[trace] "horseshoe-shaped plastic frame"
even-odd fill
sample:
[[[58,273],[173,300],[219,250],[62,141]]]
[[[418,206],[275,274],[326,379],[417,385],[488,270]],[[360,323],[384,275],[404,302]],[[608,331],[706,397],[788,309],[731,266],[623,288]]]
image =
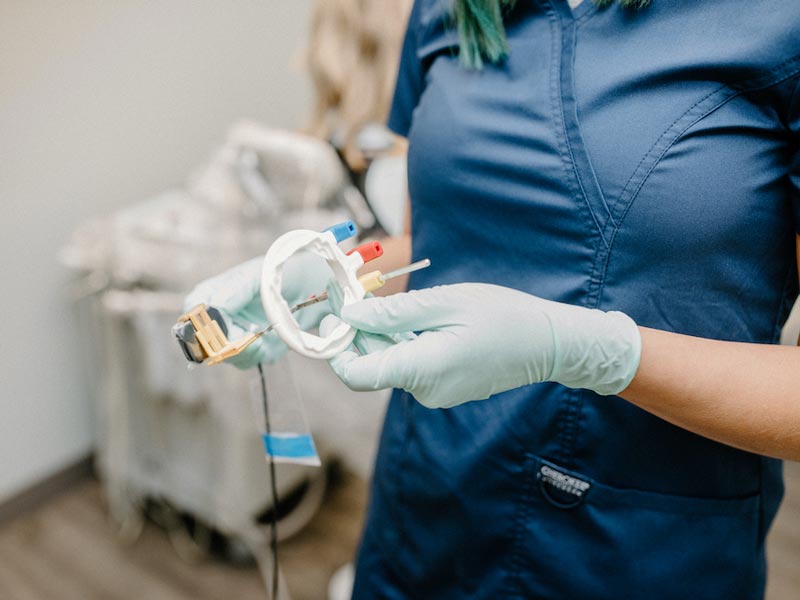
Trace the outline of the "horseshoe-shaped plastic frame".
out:
[[[345,350],[352,342],[356,332],[350,325],[342,322],[328,335],[323,337],[303,331],[292,314],[291,309],[281,292],[284,263],[297,252],[306,251],[325,259],[342,291],[342,305],[349,305],[364,298],[365,290],[358,280],[357,270],[365,263],[357,251],[348,256],[340,249],[336,238],[331,231],[318,232],[309,230],[293,230],[282,235],[271,245],[264,259],[261,283],[261,299],[266,316],[279,336],[290,348],[307,357],[319,359],[328,359]]]

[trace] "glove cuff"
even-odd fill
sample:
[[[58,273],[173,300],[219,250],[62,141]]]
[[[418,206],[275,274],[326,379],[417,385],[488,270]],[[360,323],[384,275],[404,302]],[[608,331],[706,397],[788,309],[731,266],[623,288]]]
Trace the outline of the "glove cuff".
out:
[[[558,359],[554,366],[551,380],[573,388],[585,388],[602,395],[615,395],[624,390],[634,378],[640,362],[642,342],[638,327],[632,319],[622,312],[604,312],[599,310],[582,308],[579,313],[573,314],[569,326],[557,328],[554,333]]]

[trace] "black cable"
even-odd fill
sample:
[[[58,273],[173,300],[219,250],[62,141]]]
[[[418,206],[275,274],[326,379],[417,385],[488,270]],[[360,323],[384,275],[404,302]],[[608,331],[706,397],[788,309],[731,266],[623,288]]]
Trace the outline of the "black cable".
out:
[[[275,462],[272,454],[268,452],[268,461],[270,474],[272,503],[270,545],[272,557],[272,591],[271,600],[277,600],[278,588],[278,559],[277,536],[278,504],[278,496],[276,482],[276,473]],[[271,432],[271,428],[265,379],[262,366],[259,362],[257,366],[260,378],[262,394],[262,402],[264,413],[266,439],[269,445]]]

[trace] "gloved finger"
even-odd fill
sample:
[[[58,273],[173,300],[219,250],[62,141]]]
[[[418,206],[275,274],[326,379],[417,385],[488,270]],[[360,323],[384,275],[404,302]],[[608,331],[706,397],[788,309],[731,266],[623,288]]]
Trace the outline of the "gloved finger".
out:
[[[320,323],[319,328],[319,333],[321,337],[328,337],[342,322],[335,314],[329,314],[324,317]]]
[[[353,346],[357,349],[359,354],[363,356],[369,354],[382,351],[398,343],[388,336],[383,334],[375,334],[358,330],[353,340]]]
[[[307,331],[318,327],[322,318],[331,311],[328,301],[321,301],[323,302],[301,309],[293,314],[301,330]]]
[[[395,344],[403,339],[394,339],[386,335],[357,331],[352,344],[355,349],[362,355],[368,354],[381,351]],[[330,314],[324,318],[320,324],[320,335],[324,337],[328,336],[342,321],[334,315]]]
[[[329,314],[324,317],[321,322],[319,326],[319,333],[321,337],[326,337],[342,322],[337,316],[333,314]]]
[[[328,295],[328,301],[331,312],[335,315],[339,315],[343,305],[343,295],[341,287],[335,279],[331,279],[326,286],[326,291]]]
[[[453,308],[439,298],[439,288],[431,288],[423,290],[416,290],[405,293],[400,293],[385,297],[368,298],[360,302],[342,307],[341,318],[358,329],[371,332],[388,334],[431,329],[447,325]]]
[[[328,297],[329,308],[331,313],[339,316],[343,307],[344,301],[344,297],[341,286],[337,280],[331,278],[326,286],[326,290]],[[370,298],[374,297],[372,293],[368,292],[365,296],[365,298]]]
[[[284,263],[281,289],[283,296],[291,306],[308,298],[311,293],[321,293],[329,280],[333,277],[333,273],[326,261],[317,255],[302,251],[292,256]]]
[[[241,324],[256,330],[267,326],[268,322],[261,302],[259,297],[254,299],[235,313],[235,320]]]
[[[351,351],[343,352],[335,356],[328,361],[335,374],[351,389],[357,391],[371,391],[396,387],[404,388],[408,387],[405,374],[413,371],[412,364],[409,359],[413,359],[413,353],[407,352],[407,346],[414,342],[406,341],[388,347],[382,350],[361,356]]]
[[[260,293],[260,279],[262,258],[258,257],[200,283],[189,293],[184,301],[184,310],[186,311],[201,303],[234,313],[243,308]]]

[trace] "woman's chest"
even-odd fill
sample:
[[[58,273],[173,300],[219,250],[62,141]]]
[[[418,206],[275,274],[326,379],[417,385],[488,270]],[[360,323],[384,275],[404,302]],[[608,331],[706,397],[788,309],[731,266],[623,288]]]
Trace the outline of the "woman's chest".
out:
[[[703,38],[700,30],[687,32],[674,17],[650,29],[632,26],[627,38],[608,36],[609,23],[570,20],[568,14],[548,12],[509,24],[510,57],[502,67],[466,72],[448,49],[431,44],[424,92],[414,113],[410,135],[409,170],[412,202],[429,214],[441,211],[467,219],[509,220],[508,227],[527,230],[546,243],[609,249],[621,230],[633,250],[687,256],[729,248],[731,244],[750,245],[792,228],[787,172],[793,148],[785,123],[786,99],[797,81],[790,68],[760,68],[746,57],[749,41],[738,50],[725,41],[725,30]]]

